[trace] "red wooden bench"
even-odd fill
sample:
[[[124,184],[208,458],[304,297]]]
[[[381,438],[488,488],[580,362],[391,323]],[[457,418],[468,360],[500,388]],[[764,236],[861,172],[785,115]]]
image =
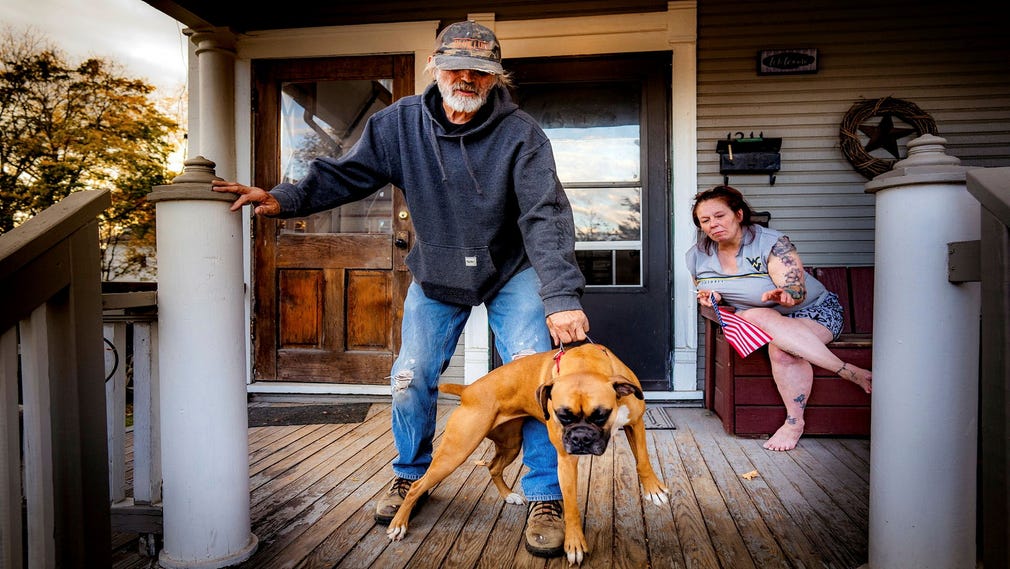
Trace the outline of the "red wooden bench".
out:
[[[785,409],[772,377],[766,347],[742,359],[726,341],[711,308],[701,307],[705,329],[705,405],[719,416],[727,433],[743,436],[771,435],[782,425],[785,419]],[[871,370],[873,297],[873,267],[822,267],[807,269],[830,290],[838,295],[844,310],[845,321],[841,337],[827,346],[843,360]],[[870,396],[856,385],[835,375],[830,371],[815,367],[814,383],[805,414],[805,434],[826,435],[869,435],[870,421]]]

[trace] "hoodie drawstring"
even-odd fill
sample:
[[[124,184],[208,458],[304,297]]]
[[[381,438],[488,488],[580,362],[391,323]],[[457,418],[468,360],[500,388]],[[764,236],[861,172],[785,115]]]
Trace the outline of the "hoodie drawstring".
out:
[[[482,195],[483,191],[478,181],[474,172],[467,152],[464,143],[463,137],[461,135],[459,138],[461,152],[466,168],[472,179],[478,195]]]
[[[428,128],[432,145],[441,176],[441,180],[444,184],[447,180],[447,174],[443,162],[443,157],[439,147],[438,137],[433,126]]]

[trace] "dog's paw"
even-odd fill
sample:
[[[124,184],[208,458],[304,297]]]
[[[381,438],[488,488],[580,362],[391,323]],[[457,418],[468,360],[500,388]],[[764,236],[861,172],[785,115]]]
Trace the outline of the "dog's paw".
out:
[[[588,550],[588,544],[583,536],[578,536],[574,538],[566,537],[564,548],[566,553],[566,557],[570,566],[576,565],[580,565],[584,559]]]
[[[388,538],[392,541],[398,541],[403,539],[407,532],[407,528],[406,524],[400,525],[395,525],[392,522],[387,529],[386,533]]]
[[[662,485],[656,485],[655,487],[643,490],[645,498],[658,506],[666,505],[669,502],[671,493],[669,489]]]
[[[517,493],[513,492],[506,496],[504,500],[508,504],[521,505],[525,504],[525,499]]]

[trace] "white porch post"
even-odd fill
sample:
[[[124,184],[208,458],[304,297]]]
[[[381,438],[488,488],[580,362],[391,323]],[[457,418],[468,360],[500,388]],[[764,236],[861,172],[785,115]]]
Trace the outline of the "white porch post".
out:
[[[186,161],[185,173],[168,185],[156,187],[148,199],[156,203],[158,265],[159,361],[161,388],[164,547],[159,559],[162,568],[216,568],[234,565],[248,558],[256,549],[258,539],[251,533],[245,378],[245,337],[242,268],[242,217],[228,210],[235,196],[212,191],[210,181],[215,178],[212,162],[199,157]]]
[[[979,240],[979,203],[967,193],[965,171],[957,158],[945,154],[944,139],[926,134],[908,143],[908,158],[865,185],[876,197],[873,369],[869,523],[869,567],[873,569],[950,569],[975,567],[977,416],[980,298],[979,283],[952,284],[948,280],[947,243]]]

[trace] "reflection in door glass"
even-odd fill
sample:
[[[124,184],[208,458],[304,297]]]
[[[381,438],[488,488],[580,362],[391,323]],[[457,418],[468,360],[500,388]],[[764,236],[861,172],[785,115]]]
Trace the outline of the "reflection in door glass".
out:
[[[595,84],[523,85],[521,93],[521,106],[538,120],[550,140],[557,164],[558,175],[572,204],[576,231],[576,256],[589,286],[642,286],[642,206],[640,102],[641,96],[639,83],[604,83]]]
[[[295,183],[305,175],[312,159],[321,156],[340,157],[359,139],[367,118],[392,103],[391,80],[343,80],[333,81],[289,83],[282,84],[280,132],[281,146],[281,178],[283,182]],[[365,199],[306,217],[281,220],[281,231],[287,233],[391,233],[392,187],[386,186]]]
[[[584,242],[607,241],[641,241],[641,188],[621,188],[617,187],[601,188],[583,188],[573,185],[566,185],[566,191],[573,210],[577,240]]]

